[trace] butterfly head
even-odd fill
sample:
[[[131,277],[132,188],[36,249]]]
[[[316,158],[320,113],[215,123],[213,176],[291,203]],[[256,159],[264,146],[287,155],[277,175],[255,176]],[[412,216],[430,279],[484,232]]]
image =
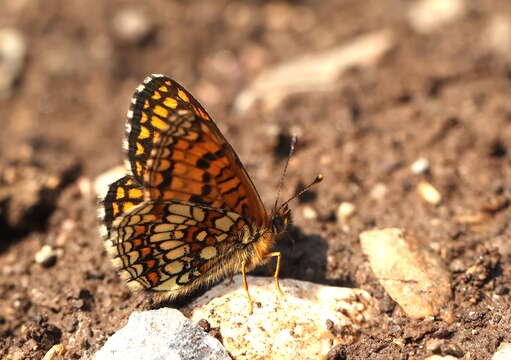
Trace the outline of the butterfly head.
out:
[[[312,182],[303,189],[295,194],[289,199],[283,203],[279,206],[275,205],[271,218],[271,222],[273,231],[277,234],[284,232],[289,224],[290,224],[292,219],[291,215],[291,211],[288,205],[290,201],[298,197],[308,190],[314,185],[322,181],[325,177],[320,173]]]
[[[280,234],[286,231],[287,227],[292,221],[291,215],[291,211],[287,203],[283,203],[278,209],[275,209],[271,217],[271,223],[272,229],[275,234]]]

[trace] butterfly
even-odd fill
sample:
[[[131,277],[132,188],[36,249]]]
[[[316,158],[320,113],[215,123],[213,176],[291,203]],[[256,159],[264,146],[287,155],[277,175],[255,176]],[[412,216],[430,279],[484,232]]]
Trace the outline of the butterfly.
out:
[[[113,258],[113,263],[130,288],[147,290],[161,293],[163,297],[172,300],[226,276],[241,272],[252,313],[252,303],[245,273],[274,257],[278,258],[274,275],[276,288],[282,294],[278,280],[281,256],[279,252],[271,251],[278,236],[284,232],[291,219],[290,210],[286,202],[268,214],[253,183],[235,152],[208,114],[192,95],[174,80],[163,75],[154,74],[147,77],[134,93],[128,115],[124,145],[127,156],[126,166],[129,173],[111,184],[100,206],[106,248]],[[322,176],[318,176],[314,183],[321,181]]]

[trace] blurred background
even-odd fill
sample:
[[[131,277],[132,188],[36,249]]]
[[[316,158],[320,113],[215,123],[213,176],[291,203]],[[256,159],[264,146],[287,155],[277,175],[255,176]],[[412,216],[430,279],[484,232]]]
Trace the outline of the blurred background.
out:
[[[293,241],[283,242],[283,276],[330,284],[365,288],[383,302],[381,330],[393,323],[395,332],[375,332],[363,340],[366,345],[348,349],[355,358],[397,358],[405,353],[422,357],[433,351],[424,347],[429,332],[416,323],[403,320],[375,282],[358,243],[359,232],[374,227],[399,226],[421,234],[448,263],[453,274],[460,274],[482,258],[489,258],[482,271],[489,276],[481,285],[454,276],[456,307],[461,313],[486,309],[493,292],[508,293],[511,248],[508,237],[509,153],[511,129],[511,2],[504,0],[405,0],[173,1],[169,0],[88,2],[72,0],[0,0],[0,303],[0,357],[39,359],[56,342],[67,345],[69,358],[82,358],[95,352],[113,330],[123,325],[130,312],[143,306],[140,298],[129,294],[111,268],[96,229],[96,188],[106,185],[103,175],[125,159],[121,147],[128,104],[136,87],[149,73],[163,73],[177,80],[202,103],[239,154],[266,204],[271,205],[292,134],[298,134],[298,146],[285,182],[284,199],[322,172],[327,180],[293,206],[296,226],[292,231]],[[469,353],[480,359],[496,348],[495,337],[509,336],[509,303],[496,308],[507,320],[495,323],[482,316],[477,337],[461,322],[457,358]],[[391,341],[414,326],[425,331],[399,347]],[[374,352],[375,342],[388,344]]]

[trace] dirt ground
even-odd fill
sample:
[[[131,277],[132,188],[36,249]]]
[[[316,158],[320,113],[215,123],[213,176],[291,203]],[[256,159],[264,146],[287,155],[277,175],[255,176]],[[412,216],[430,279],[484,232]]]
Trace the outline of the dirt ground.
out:
[[[33,1],[6,0],[0,4],[0,27],[20,30],[27,47],[25,65],[9,96],[0,101],[2,133],[0,141],[0,355],[4,359],[40,359],[53,344],[63,343],[67,359],[86,359],[99,349],[113,332],[124,325],[130,312],[151,306],[144,296],[130,294],[113,270],[97,230],[96,200],[92,185],[97,176],[124,161],[121,144],[126,113],[133,90],[148,73],[164,73],[180,81],[206,107],[239,154],[266,204],[273,202],[290,132],[299,133],[299,143],[284,184],[284,199],[321,171],[327,179],[310,195],[293,204],[295,225],[291,239],[278,244],[283,254],[282,276],[334,285],[365,288],[379,301],[378,325],[362,333],[357,341],[338,350],[335,359],[422,359],[435,353],[469,359],[489,359],[501,342],[511,341],[511,206],[511,166],[509,150],[511,143],[511,51],[498,51],[486,36],[494,21],[511,14],[511,3],[507,0],[467,1],[464,16],[428,34],[419,34],[410,27],[406,16],[411,0],[238,1],[123,1],[85,2],[61,0]],[[410,321],[379,285],[359,245],[359,233],[377,227],[400,227],[426,238],[447,264],[453,278],[452,317]],[[290,96],[270,111],[256,105],[242,115],[232,110],[237,94],[266,69],[304,54],[326,50],[358,35],[387,28],[394,30],[396,44],[374,67],[354,68],[338,78],[331,91],[311,91]],[[128,8],[142,13],[148,29],[138,38],[115,28],[118,15]],[[441,192],[443,201],[437,206],[425,202],[415,188],[424,179]],[[336,221],[336,209],[343,200],[357,207],[346,228]],[[42,264],[35,262],[35,254],[46,244],[57,252]],[[429,170],[415,175],[409,168],[419,157],[429,160]],[[306,216],[313,208],[318,218]]]

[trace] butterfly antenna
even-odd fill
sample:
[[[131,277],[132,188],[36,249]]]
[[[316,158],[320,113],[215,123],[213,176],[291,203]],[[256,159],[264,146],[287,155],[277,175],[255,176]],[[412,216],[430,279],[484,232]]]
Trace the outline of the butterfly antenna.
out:
[[[300,196],[304,193],[308,191],[310,188],[316,184],[320,183],[324,178],[324,175],[320,173],[316,177],[312,182],[294,195],[289,199],[282,204],[281,207],[285,206],[287,204],[291,201]]]
[[[277,210],[277,206],[279,199],[282,187],[283,187],[284,179],[286,175],[290,159],[292,156],[295,150],[295,145],[297,141],[297,136],[293,135],[291,139],[291,142],[289,151],[288,155],[283,172],[278,184],[277,196],[275,202],[273,210],[275,211]]]

